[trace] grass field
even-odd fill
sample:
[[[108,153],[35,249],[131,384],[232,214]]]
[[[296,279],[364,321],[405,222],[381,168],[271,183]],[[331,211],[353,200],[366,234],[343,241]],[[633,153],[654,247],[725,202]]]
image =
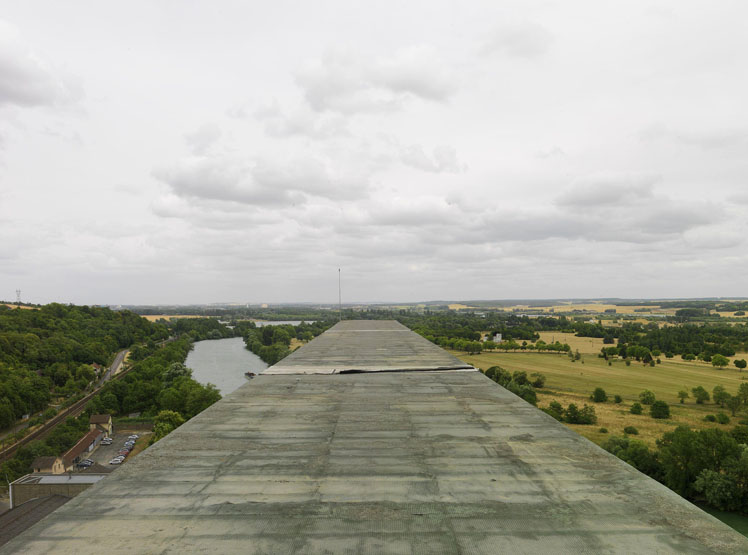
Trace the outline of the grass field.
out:
[[[39,308],[37,307],[36,307],[21,305],[20,306],[16,304],[6,303],[0,303],[1,304],[8,307],[13,308],[17,308],[33,310],[37,310]]]
[[[685,404],[680,404],[677,394],[680,389],[690,390],[699,384],[710,392],[717,385],[722,385],[731,393],[735,393],[741,383],[748,380],[748,372],[741,372],[734,368],[718,370],[705,363],[663,359],[662,363],[652,368],[635,362],[628,366],[622,361],[614,361],[611,366],[595,355],[584,355],[581,361],[573,362],[565,355],[530,353],[483,353],[475,355],[453,352],[460,359],[484,370],[496,364],[510,371],[540,372],[546,376],[545,388],[539,391],[538,406],[546,406],[555,399],[565,406],[572,402],[581,407],[585,403],[595,406],[599,423],[590,426],[570,425],[580,434],[598,443],[613,434],[621,435],[625,426],[635,426],[639,431],[639,438],[651,445],[665,432],[683,423],[695,428],[714,427],[731,428],[737,418],[726,426],[703,421],[705,415],[728,411],[710,402],[699,406],[691,399],[687,399]],[[667,420],[655,420],[649,416],[647,407],[642,415],[630,415],[629,408],[638,398],[639,393],[646,389],[653,391],[658,399],[666,401],[671,407],[671,418]],[[611,399],[608,403],[592,403],[588,398],[596,387],[603,387]],[[611,401],[615,394],[620,394],[624,401],[618,405]],[[599,433],[601,427],[608,428],[609,434]],[[590,338],[575,338],[588,341]]]

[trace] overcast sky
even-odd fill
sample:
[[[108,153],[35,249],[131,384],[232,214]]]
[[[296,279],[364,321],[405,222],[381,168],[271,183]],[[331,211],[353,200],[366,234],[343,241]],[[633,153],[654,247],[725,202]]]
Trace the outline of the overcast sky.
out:
[[[154,303],[337,301],[337,268],[342,268],[344,301],[401,301],[494,298],[747,296],[748,142],[748,2],[739,1],[415,1],[341,2],[154,1],[102,2],[0,1],[0,299],[13,300],[18,288],[27,302]]]

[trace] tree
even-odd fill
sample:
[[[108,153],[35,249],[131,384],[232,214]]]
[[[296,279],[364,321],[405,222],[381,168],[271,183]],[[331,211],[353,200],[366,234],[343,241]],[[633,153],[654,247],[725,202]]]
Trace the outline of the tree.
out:
[[[698,386],[691,389],[691,391],[695,399],[697,404],[702,404],[705,402],[710,400],[710,395],[702,386]]]
[[[598,403],[605,403],[608,399],[607,395],[604,389],[600,387],[596,387],[591,396],[591,400]]]
[[[532,373],[531,376],[534,379],[531,383],[533,387],[538,388],[543,388],[545,383],[546,379],[545,375],[535,372],[537,373]]]
[[[703,494],[708,503],[718,509],[725,511],[734,511],[739,510],[741,505],[740,490],[732,477],[709,469],[704,469],[698,476],[693,485],[694,490]]]
[[[731,410],[731,414],[733,417],[736,415],[736,411],[741,407],[742,402],[741,398],[737,396],[731,396],[726,402],[727,407]]]
[[[639,394],[639,398],[641,403],[645,405],[651,405],[655,402],[656,398],[654,393],[649,390],[645,390]]]
[[[688,391],[684,390],[680,390],[677,395],[679,397],[681,405],[682,404],[684,403],[685,399],[689,397],[689,395]]]
[[[737,395],[736,396],[740,398],[742,403],[744,404],[748,404],[748,383],[741,383],[738,389]]]
[[[721,354],[716,354],[712,356],[711,361],[712,366],[719,368],[723,368],[729,364],[729,359]]]
[[[657,400],[651,405],[650,409],[650,413],[652,418],[659,419],[665,419],[670,417],[670,412],[669,405],[665,402],[661,400]]]
[[[642,414],[643,409],[640,403],[636,402],[634,402],[631,407],[630,409],[630,413],[638,415]]]
[[[748,364],[745,359],[734,360],[734,364],[739,370],[745,369]]]
[[[177,378],[185,376],[190,377],[192,376],[192,370],[180,362],[175,362],[170,364],[167,370],[164,372],[163,377],[164,381],[169,384],[175,381]]]
[[[713,388],[712,397],[715,404],[719,404],[722,407],[724,407],[726,402],[730,396],[722,385],[718,385]]]

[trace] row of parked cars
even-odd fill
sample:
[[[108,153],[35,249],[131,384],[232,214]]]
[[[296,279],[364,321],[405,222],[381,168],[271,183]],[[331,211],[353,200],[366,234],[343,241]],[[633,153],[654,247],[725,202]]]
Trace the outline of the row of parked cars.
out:
[[[122,463],[129,454],[134,446],[135,443],[140,436],[136,434],[134,434],[129,436],[127,440],[119,451],[117,456],[111,459],[109,462],[110,465],[118,465]]]

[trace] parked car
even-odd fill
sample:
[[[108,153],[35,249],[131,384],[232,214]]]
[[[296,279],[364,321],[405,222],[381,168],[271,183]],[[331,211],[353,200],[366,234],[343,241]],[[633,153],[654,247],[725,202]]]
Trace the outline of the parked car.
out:
[[[109,437],[106,437],[100,442],[104,445],[111,445],[113,441],[113,438]]]
[[[122,460],[118,459],[113,459],[109,461],[110,466],[111,465],[118,465],[122,463]]]
[[[128,436],[128,439],[137,440],[139,437],[139,435],[135,434],[131,434],[133,435]]]

